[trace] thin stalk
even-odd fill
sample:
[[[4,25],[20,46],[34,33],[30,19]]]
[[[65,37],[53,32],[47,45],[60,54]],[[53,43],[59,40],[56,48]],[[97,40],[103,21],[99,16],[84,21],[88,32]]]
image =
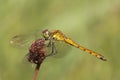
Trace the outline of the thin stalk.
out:
[[[38,72],[39,72],[40,64],[36,64],[36,67],[34,72],[33,79],[31,80],[37,80]]]

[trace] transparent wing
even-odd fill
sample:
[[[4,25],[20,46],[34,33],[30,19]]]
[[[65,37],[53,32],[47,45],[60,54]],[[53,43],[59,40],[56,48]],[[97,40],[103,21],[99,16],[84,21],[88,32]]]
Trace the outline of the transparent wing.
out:
[[[48,58],[44,61],[49,61],[53,60],[53,61],[57,59],[63,58],[67,56],[72,47],[67,44],[63,43],[65,42],[59,41],[55,41],[55,45],[57,52],[56,54],[49,57],[46,57]],[[47,53],[49,54],[51,51],[51,47],[47,47]]]
[[[27,49],[28,50],[31,44],[37,39],[42,38],[41,31],[38,31],[34,34],[30,34],[16,35],[11,38],[10,42],[11,46],[19,49]],[[69,45],[64,43],[65,42],[59,41],[55,41],[55,45],[57,52],[56,54],[47,58],[48,60],[46,61],[49,61],[49,58],[51,60],[52,59],[53,60],[62,58],[68,54],[71,49],[71,45],[70,47]],[[48,55],[51,51],[51,47],[46,47]],[[47,44],[48,44],[47,40],[46,43]]]
[[[11,46],[18,48],[24,48],[28,47],[31,42],[32,42],[32,38],[30,36],[22,35],[17,35],[13,37],[10,41]]]
[[[58,52],[55,57],[57,58],[66,56],[66,54],[67,56],[72,47],[65,43],[61,41],[56,41],[56,44],[55,45]]]
[[[41,36],[40,32],[37,32],[33,34],[25,34],[17,35],[13,36],[10,40],[10,45],[16,48],[21,48],[24,49],[22,48],[26,49],[27,48],[28,49],[33,42],[34,41],[39,38],[41,38]]]

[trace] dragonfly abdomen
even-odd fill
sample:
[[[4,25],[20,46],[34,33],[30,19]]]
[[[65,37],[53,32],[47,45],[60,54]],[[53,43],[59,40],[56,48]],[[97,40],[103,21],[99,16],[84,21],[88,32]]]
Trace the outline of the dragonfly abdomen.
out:
[[[94,56],[95,56],[100,59],[105,61],[107,60],[103,57],[105,56],[102,56],[102,55],[95,52],[89,49],[85,48],[81,46],[78,47],[78,48]]]
[[[106,61],[106,59],[105,59],[103,55],[102,57],[102,55],[95,52],[91,50],[81,46],[81,45],[78,44],[71,40],[72,39],[67,38],[63,40],[65,41],[65,42],[75,47],[80,49],[81,50],[86,52],[94,56],[95,56],[100,59],[104,61]]]

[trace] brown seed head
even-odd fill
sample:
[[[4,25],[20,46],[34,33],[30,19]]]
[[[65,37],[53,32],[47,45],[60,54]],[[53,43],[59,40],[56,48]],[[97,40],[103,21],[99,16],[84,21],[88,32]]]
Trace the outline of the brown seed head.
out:
[[[27,58],[29,62],[36,63],[34,64],[38,64],[42,63],[42,62],[45,58],[46,57],[46,53],[45,40],[43,39],[39,39],[35,41],[35,43],[34,41],[30,47],[28,55],[28,58]]]

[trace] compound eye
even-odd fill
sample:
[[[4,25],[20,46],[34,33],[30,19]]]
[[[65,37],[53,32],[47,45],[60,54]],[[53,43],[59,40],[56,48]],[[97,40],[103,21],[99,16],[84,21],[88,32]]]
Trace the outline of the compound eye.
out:
[[[48,40],[50,36],[50,32],[48,30],[44,30],[43,33],[43,37],[47,40]]]
[[[49,37],[49,32],[48,31],[44,33],[45,38],[46,37]]]

